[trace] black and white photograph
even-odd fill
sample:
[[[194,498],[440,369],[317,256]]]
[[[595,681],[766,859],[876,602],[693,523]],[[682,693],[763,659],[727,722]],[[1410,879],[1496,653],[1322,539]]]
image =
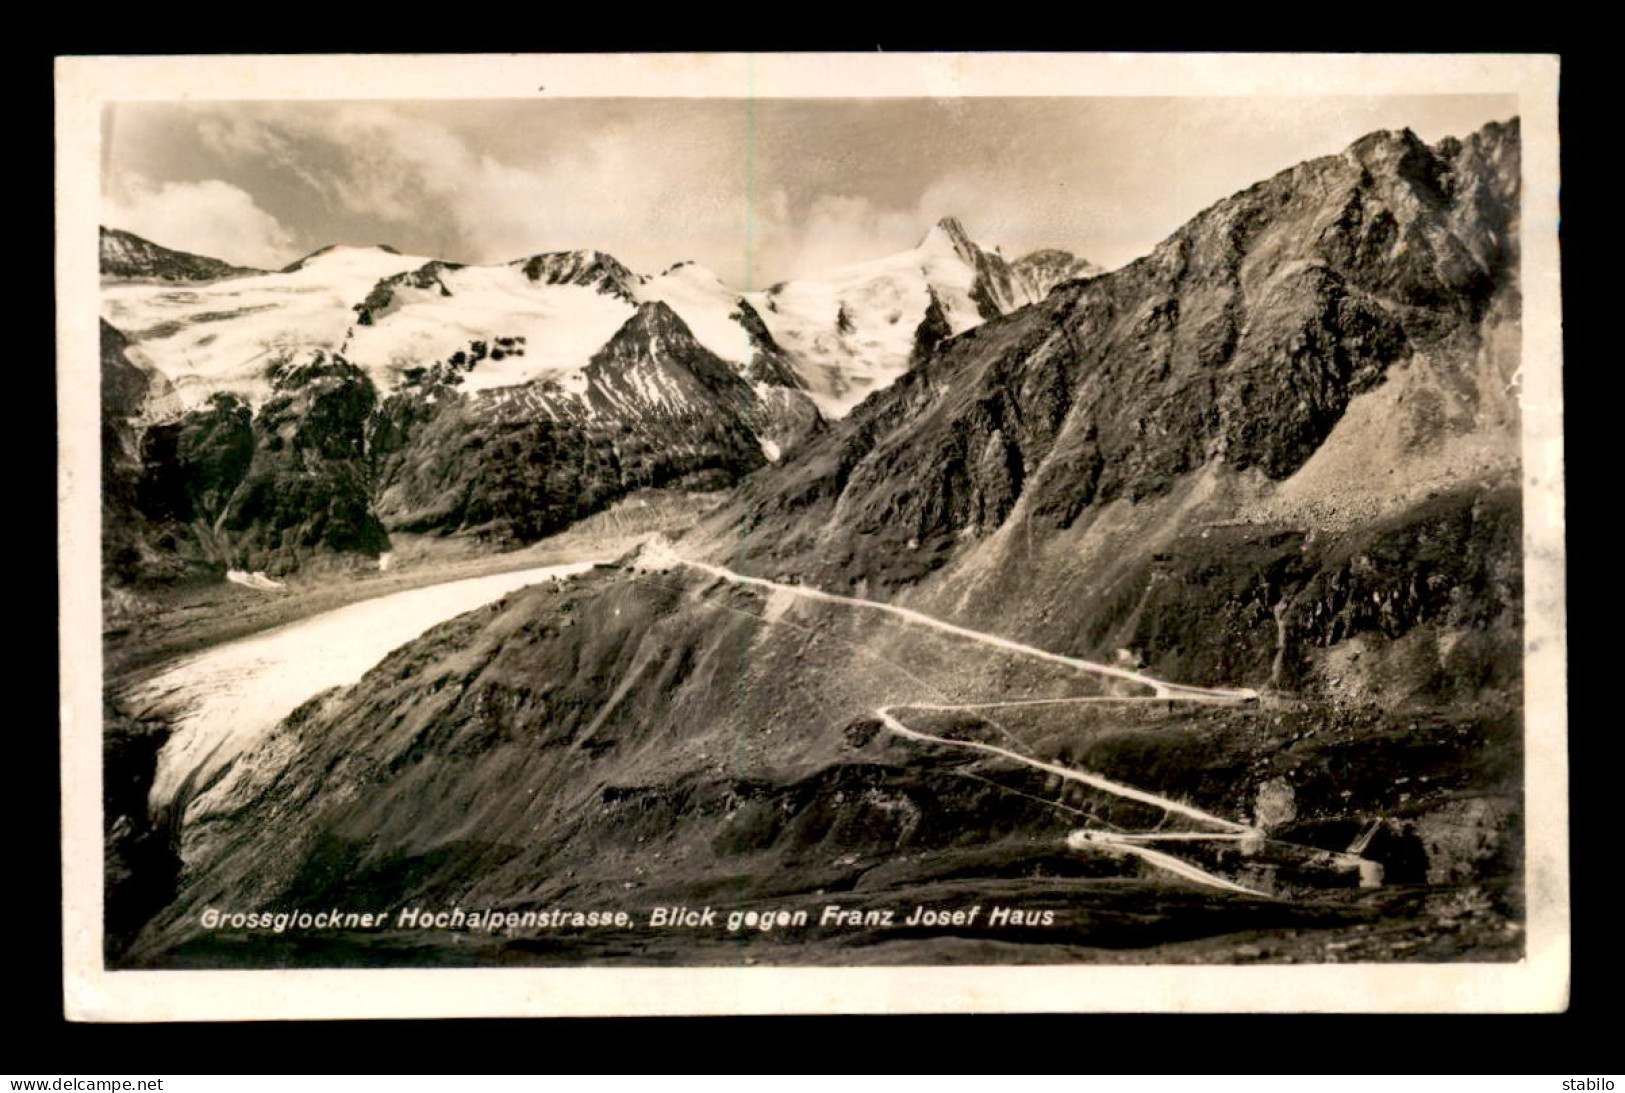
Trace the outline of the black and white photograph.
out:
[[[1561,1010],[1568,977],[1562,479],[1555,58],[1454,56],[792,55],[73,59],[59,62],[58,201],[67,1000],[82,1019],[1007,1010]]]

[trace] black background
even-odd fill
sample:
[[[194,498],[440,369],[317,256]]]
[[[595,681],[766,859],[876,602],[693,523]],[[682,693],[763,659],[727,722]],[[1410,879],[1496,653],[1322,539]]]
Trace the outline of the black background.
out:
[[[8,274],[19,308],[5,329],[10,484],[23,503],[11,509],[9,583],[27,604],[8,657],[13,717],[0,719],[1,797],[6,824],[0,903],[7,915],[0,956],[6,1019],[0,1026],[0,1073],[36,1076],[271,1071],[342,1073],[901,1070],[910,1072],[1471,1073],[1620,1074],[1625,1053],[1625,985],[1618,977],[1622,862],[1613,743],[1620,731],[1619,702],[1600,703],[1596,681],[1613,678],[1617,628],[1596,625],[1619,602],[1614,521],[1621,474],[1613,421],[1621,411],[1601,386],[1620,366],[1620,339],[1595,337],[1620,310],[1596,292],[1620,293],[1617,223],[1595,224],[1595,200],[1625,202],[1613,159],[1597,153],[1620,145],[1606,32],[1549,16],[1520,28],[1511,14],[1487,6],[1323,5],[1271,13],[1257,7],[1211,6],[1200,24],[1173,7],[1116,14],[1095,5],[1014,8],[913,6],[887,14],[867,8],[768,6],[661,25],[632,6],[618,4],[598,26],[568,25],[563,6],[310,9],[218,6],[189,12],[169,6],[131,10],[120,20],[82,5],[49,14],[50,31],[30,51],[8,51],[10,75],[28,74],[24,105],[11,113]],[[1568,1014],[1531,1016],[1249,1016],[1027,1015],[111,1025],[72,1025],[61,1019],[60,822],[56,648],[39,637],[55,619],[55,450],[52,303],[52,58],[63,54],[207,53],[870,50],[1154,50],[1561,53],[1567,465],[1569,508],[1572,811],[1573,991]],[[1616,125],[1594,129],[1599,111]]]

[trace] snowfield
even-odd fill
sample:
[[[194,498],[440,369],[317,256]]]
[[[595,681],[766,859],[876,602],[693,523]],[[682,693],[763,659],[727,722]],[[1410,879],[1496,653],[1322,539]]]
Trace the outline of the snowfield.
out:
[[[747,296],[779,343],[788,351],[820,408],[828,417],[842,417],[871,393],[888,386],[908,369],[917,331],[935,295],[952,334],[960,334],[984,321],[972,297],[977,271],[965,260],[963,236],[956,241],[957,226],[944,223],[933,227],[916,248],[889,256],[836,269],[818,277],[796,280]]]
[[[517,265],[467,267],[442,274],[440,279],[452,296],[444,296],[438,288],[394,287],[392,305],[370,325],[355,325],[343,350],[345,357],[368,372],[383,391],[394,385],[403,369],[447,361],[456,351],[471,352],[475,342],[485,342],[486,354],[464,378],[463,390],[474,391],[517,385],[540,379],[559,379],[581,368],[635,310],[628,302],[582,285],[531,282]],[[496,345],[498,338],[515,339],[512,348]]]
[[[298,270],[203,283],[110,282],[102,288],[103,317],[131,340],[130,358],[157,369],[172,382],[182,408],[199,407],[215,392],[228,391],[258,403],[270,393],[265,369],[281,354],[297,355],[316,349],[339,351],[357,317],[351,307],[365,298],[379,280],[423,265],[428,259],[397,254],[378,248],[337,247],[309,258]]]
[[[644,303],[663,302],[679,316],[704,348],[747,373],[761,352],[742,313],[749,302],[825,417],[840,417],[873,392],[889,385],[909,367],[919,329],[934,299],[949,333],[958,334],[984,321],[976,296],[1002,311],[1030,302],[1039,293],[949,220],[935,225],[916,248],[742,296],[698,263],[682,262],[653,277],[638,276],[599,251],[561,252],[494,266],[457,266],[380,247],[337,246],[311,255],[289,271],[196,282],[108,279],[103,286],[103,317],[131,340],[130,358],[165,375],[176,390],[171,411],[195,408],[222,390],[259,403],[270,393],[265,371],[275,361],[321,350],[338,353],[367,372],[381,393],[395,388],[409,369],[461,362],[464,391],[479,392],[550,380],[579,395],[584,385],[579,372]]]

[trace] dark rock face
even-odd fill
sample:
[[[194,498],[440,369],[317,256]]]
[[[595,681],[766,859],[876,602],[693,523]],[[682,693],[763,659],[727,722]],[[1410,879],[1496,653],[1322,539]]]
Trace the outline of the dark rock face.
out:
[[[371,507],[365,448],[366,427],[377,397],[367,375],[341,358],[317,351],[309,361],[272,369],[273,395],[260,409],[253,422],[254,453],[243,478],[232,493],[216,526],[228,536],[233,561],[244,568],[283,573],[297,567],[303,557],[316,550],[374,555],[388,549],[388,538]]]
[[[1497,292],[1512,291],[1508,229],[1517,210],[1516,125],[1490,127],[1447,158],[1405,134],[1376,134],[1342,155],[1302,165],[1209,208],[1145,258],[1118,272],[1061,288],[1039,305],[987,323],[953,340],[891,391],[860,408],[821,445],[752,491],[751,504],[771,512],[807,495],[806,473],[822,473],[827,483],[812,491],[833,501],[852,550],[867,551],[866,534],[894,528],[874,549],[889,550],[905,539],[946,539],[1000,520],[1013,466],[1024,468],[1024,494],[1033,514],[1052,527],[1066,526],[1092,505],[1164,494],[1178,478],[1212,461],[1282,479],[1299,469],[1335,426],[1351,398],[1381,382],[1389,367],[1404,357],[1451,350],[1451,338],[1466,338]]]
[[[1296,692],[1316,690],[1318,665],[1327,650],[1367,639],[1378,647],[1411,638],[1414,644],[1383,662],[1379,650],[1368,650],[1347,691],[1381,691],[1384,703],[1471,700],[1489,691],[1516,691],[1521,667],[1521,512],[1516,489],[1504,487],[1488,491],[1465,489],[1440,496],[1404,513],[1340,535],[1250,524],[1182,533],[1153,554],[1131,560],[1111,587],[1077,590],[1068,606],[1088,623],[1072,634],[1073,643],[1097,649],[1133,648],[1146,669],[1165,678],[1213,681],[1242,679]]]
[[[369,441],[379,513],[387,527],[415,531],[472,531],[498,539],[523,541],[549,534],[637,489],[670,486],[712,490],[729,485],[767,462],[758,437],[782,437],[786,447],[822,424],[813,406],[793,391],[759,393],[745,377],[700,345],[680,318],[665,303],[644,304],[588,363],[578,393],[546,381],[463,396],[445,387],[392,394],[380,407]]]
[[[1009,267],[1000,256],[983,251],[968,235],[957,218],[947,217],[939,221],[933,230],[946,237],[958,257],[975,272],[970,294],[982,319],[987,320],[998,316],[1015,307],[1012,296]]]
[[[1030,253],[1010,263],[1011,276],[1022,284],[1035,299],[1041,299],[1060,284],[1096,276],[1102,272],[1099,267],[1066,251],[1055,249],[1045,249]]]
[[[360,304],[355,305],[358,325],[369,326],[388,313],[394,301],[396,290],[403,287],[421,290],[437,290],[440,296],[449,298],[453,295],[442,279],[444,273],[464,268],[459,264],[434,259],[415,270],[409,271],[381,280]]]
[[[942,234],[951,244],[957,256],[975,272],[970,294],[984,320],[996,318],[1042,298],[1057,284],[1099,272],[1091,263],[1060,250],[1043,250],[1011,262],[998,253],[985,250],[974,242],[957,218],[947,217],[938,222],[934,230]]]
[[[662,404],[682,405],[701,392],[691,386],[697,382],[705,392],[720,394],[737,390],[742,385],[734,370],[699,344],[681,318],[666,303],[657,302],[644,304],[587,363],[586,375],[600,405],[616,399],[634,399],[647,405]],[[674,379],[683,386],[673,393],[657,389],[661,379]],[[637,387],[640,379],[657,385],[651,388]],[[658,371],[663,364],[671,366],[666,374]]]
[[[751,381],[792,389],[802,389],[806,386],[794,370],[786,353],[778,344],[757,311],[748,301],[742,297],[738,299],[737,310],[729,316],[745,329],[754,353],[751,360],[745,367],[744,374]]]
[[[924,596],[996,614],[1018,599],[1030,602],[1022,623],[1094,651],[1173,640],[1121,603],[1106,604],[1089,588],[1108,584],[1181,620],[1180,656],[1161,665],[1209,679],[1269,679],[1268,657],[1240,665],[1231,653],[1193,651],[1205,643],[1237,649],[1268,633],[1282,597],[1305,596],[1286,612],[1305,641],[1346,608],[1316,549],[1273,577],[1267,528],[1253,547],[1236,540],[1230,580],[1261,582],[1272,590],[1249,609],[1256,618],[1228,639],[1189,628],[1210,615],[1179,598],[1203,602],[1202,577],[1127,563],[1165,551],[1171,537],[1236,519],[1222,506],[1178,516],[1198,471],[1266,490],[1302,469],[1341,423],[1351,400],[1379,388],[1398,367],[1426,394],[1400,406],[1417,440],[1369,454],[1403,478],[1420,451],[1449,434],[1485,433],[1491,385],[1478,363],[1491,339],[1516,320],[1517,126],[1513,121],[1431,149],[1408,132],[1372,134],[1342,154],[1303,164],[1208,208],[1143,259],[1115,273],[1063,284],[1043,301],[946,340],[923,328],[917,367],[789,461],[747,482],[736,506],[711,523],[721,558],[763,571],[798,573],[826,587],[859,587],[873,595],[915,584]],[[931,584],[930,576],[993,539],[986,565],[1002,570],[1020,561],[997,544],[1086,534],[1105,507],[1125,503],[1169,512],[1156,536],[1124,531],[1089,566],[1035,570],[1027,580],[1078,589],[1082,600],[1066,612],[1040,606],[1012,578],[990,582],[987,601]],[[1518,557],[1516,538],[1448,521],[1442,531],[1424,506],[1398,536],[1426,534],[1466,554],[1451,559],[1449,583],[1498,620],[1515,615],[1515,604],[1482,582]],[[1486,486],[1461,482],[1457,502],[1515,514],[1497,479]],[[1482,540],[1499,552],[1471,573],[1455,572]],[[1356,612],[1340,634],[1398,626]],[[1410,625],[1421,619],[1408,586],[1393,608]],[[1517,459],[1511,435],[1492,442]]]
[[[249,469],[255,446],[251,412],[246,403],[236,396],[218,392],[204,408],[188,412],[175,422],[150,427],[141,441],[144,470],[140,506],[149,517],[187,524],[200,520],[212,525],[225,511],[232,494]]]
[[[109,705],[104,708],[103,759],[103,787],[105,907],[104,954],[109,966],[115,963],[148,920],[174,898],[181,869],[175,816],[168,814],[152,815],[147,802],[155,773],[158,754],[169,737],[167,725],[130,720]]]
[[[158,245],[126,231],[102,227],[100,231],[100,272],[105,277],[132,278],[153,278],[172,281],[207,281],[262,272],[258,270],[235,266],[220,260],[191,254]]]
[[[910,360],[910,368],[915,367],[924,362],[944,340],[952,336],[952,329],[937,293],[929,289],[929,300],[926,312],[915,332],[913,349]]]
[[[135,577],[141,560],[138,503],[141,478],[140,431],[135,419],[148,396],[154,378],[131,363],[125,353],[128,344],[122,333],[103,321],[100,328],[101,350],[102,546],[104,571],[112,578],[125,583]]]
[[[122,334],[103,323],[104,378],[104,570],[112,584],[166,582],[235,567],[288,573],[315,552],[374,555],[388,548],[388,539],[371,509],[365,438],[375,399],[371,383],[359,369],[318,352],[308,363],[273,366],[273,395],[256,413],[239,397],[219,392],[204,406],[150,425],[118,407],[143,405],[159,378],[136,367],[124,356]]]
[[[186,539],[183,517],[170,506],[152,504],[153,478],[147,459],[152,428],[145,424],[146,410],[172,393],[163,375],[133,363],[125,353],[129,343],[120,331],[103,321],[101,325],[102,389],[102,569],[109,586],[131,585],[151,580],[171,580],[187,576],[198,569],[196,553],[181,549]]]
[[[498,423],[484,416],[479,400],[449,394],[430,405],[418,394],[396,394],[385,401],[371,456],[375,468],[377,511],[388,529],[415,532],[472,532],[500,542],[522,542],[548,534],[621,496],[621,476],[612,435],[592,435],[574,424],[545,418]]]
[[[586,386],[576,417],[599,422],[631,417],[619,423],[654,446],[632,465],[719,466],[741,475],[766,463],[758,437],[788,448],[822,425],[813,403],[788,387],[759,392],[745,377],[698,342],[683,320],[666,303],[645,303],[592,359],[584,371]],[[522,398],[496,407],[499,419],[524,402]]]
[[[519,263],[529,281],[549,284],[570,284],[593,288],[600,292],[636,304],[631,288],[639,281],[637,277],[612,256],[596,251],[565,251],[536,255]]]

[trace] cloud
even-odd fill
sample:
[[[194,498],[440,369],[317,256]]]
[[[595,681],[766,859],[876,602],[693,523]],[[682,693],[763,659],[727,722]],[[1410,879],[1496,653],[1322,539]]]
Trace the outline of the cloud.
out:
[[[765,266],[786,270],[790,277],[803,276],[896,252],[916,244],[931,222],[921,223],[915,211],[881,207],[864,196],[843,193],[815,194],[799,217],[782,200],[768,203],[758,224]]]
[[[442,126],[408,119],[385,107],[348,106],[311,117],[303,135],[328,145],[321,153],[333,165],[323,172],[312,172],[328,197],[347,210],[394,223],[408,223],[421,217],[428,202],[440,203],[461,193],[477,165],[477,157],[464,141]]]
[[[485,261],[498,261],[550,249],[601,248],[636,263],[659,252],[667,263],[685,255],[663,257],[661,236],[676,244],[680,224],[703,230],[703,196],[696,192],[679,199],[662,176],[639,161],[638,150],[624,136],[608,135],[588,139],[550,158],[546,164],[509,165],[487,156],[478,157],[461,174],[452,196],[452,207],[472,251]],[[674,210],[680,223],[672,223]]]
[[[164,246],[255,268],[280,268],[299,256],[291,232],[274,217],[259,207],[247,191],[218,179],[156,185],[140,175],[125,172],[105,199],[104,220],[107,225],[124,229]]]
[[[987,247],[1004,241],[1004,233],[1014,225],[1000,213],[987,188],[971,178],[954,175],[934,180],[911,206],[889,206],[852,193],[823,193],[807,196],[799,213],[780,189],[757,205],[756,232],[763,266],[785,271],[788,277],[814,276],[837,267],[893,254],[917,246],[933,224],[946,217],[958,217],[975,240]]]
[[[748,155],[746,114],[726,104],[712,108],[681,104],[540,104],[521,112],[509,105],[355,102],[224,104],[200,110],[182,130],[195,134],[196,174],[239,185],[293,229],[304,251],[326,243],[390,243],[404,251],[472,263],[502,262],[549,250],[596,248],[613,254],[635,270],[651,274],[678,260],[695,259],[738,288],[754,287],[912,248],[941,216],[957,215],[977,240],[1022,250],[1053,241],[1054,217],[1022,221],[1034,190],[1054,189],[1057,180],[1019,184],[980,162],[920,163],[900,185],[883,156],[842,155],[835,165],[807,171],[803,159]]]
[[[195,130],[202,144],[221,160],[230,163],[255,162],[291,172],[308,186],[319,190],[324,182],[305,162],[298,144],[279,128],[258,119],[235,114],[222,114],[197,119]]]
[[[567,120],[539,133],[520,161],[500,158],[447,126],[387,105],[347,104],[322,107],[264,107],[253,116],[226,116],[199,130],[212,152],[251,169],[287,171],[303,182],[308,196],[354,224],[369,222],[404,248],[451,248],[438,256],[479,263],[504,261],[547,250],[593,247],[609,251],[637,268],[689,258],[697,235],[742,250],[742,174],[724,142],[698,140],[686,142],[653,140],[650,124],[588,128]]]
[[[1332,152],[1370,127],[1410,124],[1424,134],[1465,131],[1479,113],[1510,113],[1506,100],[1429,95],[1425,100],[1120,98],[893,100],[696,100],[656,99],[213,102],[121,105],[111,162],[145,174],[146,187],[121,186],[116,206],[140,214],[154,236],[173,223],[172,242],[240,254],[243,246],[274,250],[289,228],[304,251],[329,243],[388,243],[408,252],[467,262],[498,262],[547,250],[591,247],[608,251],[639,272],[655,272],[680,259],[696,259],[736,286],[755,286],[906,250],[941,216],[957,216],[974,239],[1014,257],[1040,247],[1063,247],[1110,267],[1138,256],[1211,201],[1310,155]],[[232,195],[165,191],[158,182],[203,187],[198,178],[237,187],[235,216],[248,221],[212,245],[168,206],[208,198],[226,215]]]

